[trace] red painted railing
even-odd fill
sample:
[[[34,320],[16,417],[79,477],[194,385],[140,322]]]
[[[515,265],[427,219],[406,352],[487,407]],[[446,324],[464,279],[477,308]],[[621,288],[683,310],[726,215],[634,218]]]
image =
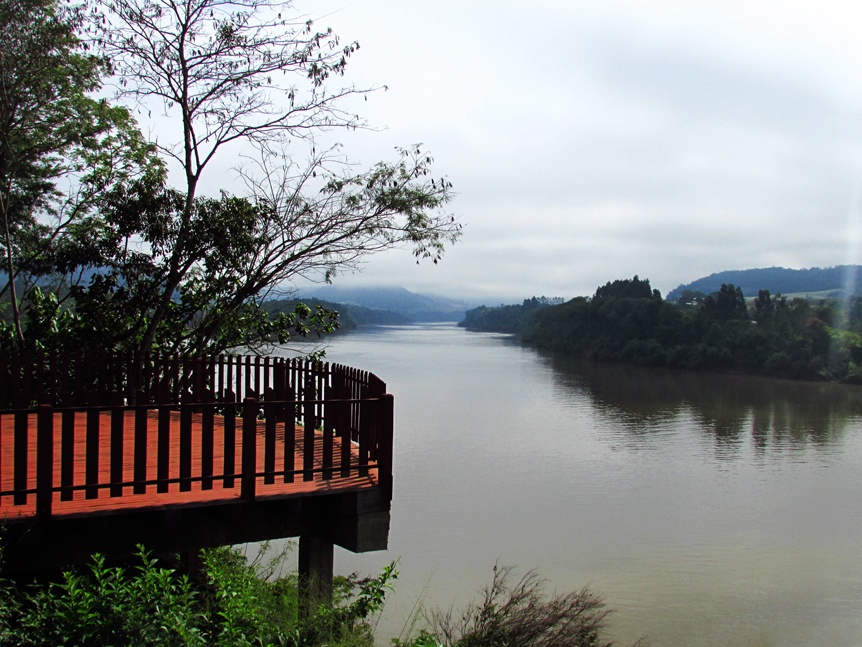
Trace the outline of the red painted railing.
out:
[[[45,517],[62,512],[63,502],[107,498],[146,496],[234,490],[247,502],[274,484],[367,477],[370,473],[391,495],[393,400],[382,381],[370,373],[338,365],[284,358],[223,356],[214,358],[102,355],[16,355],[0,353],[0,518],[35,503],[35,515]]]

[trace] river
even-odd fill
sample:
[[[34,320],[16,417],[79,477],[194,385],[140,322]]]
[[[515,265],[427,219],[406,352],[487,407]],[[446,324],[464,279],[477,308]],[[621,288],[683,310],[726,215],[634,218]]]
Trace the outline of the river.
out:
[[[609,618],[610,636],[626,644],[644,635],[654,647],[697,646],[862,646],[862,388],[586,363],[539,353],[501,335],[468,332],[449,324],[365,328],[337,338],[328,346],[326,359],[375,372],[395,396],[394,498],[388,551],[358,555],[336,550],[336,572],[377,573],[383,565],[398,558],[401,575],[378,626],[379,645],[409,628],[414,607],[456,607],[470,600],[491,578],[493,564],[514,565],[518,574],[534,568],[548,580],[548,591],[591,587],[615,610]]]

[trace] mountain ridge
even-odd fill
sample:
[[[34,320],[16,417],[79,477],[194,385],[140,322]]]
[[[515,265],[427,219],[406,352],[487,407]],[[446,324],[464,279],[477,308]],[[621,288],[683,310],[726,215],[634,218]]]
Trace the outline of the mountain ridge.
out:
[[[381,286],[345,287],[331,285],[326,285],[303,288],[298,291],[298,297],[305,299],[317,298],[336,303],[359,306],[373,310],[387,311],[400,314],[412,322],[427,322],[460,321],[468,310],[476,305],[471,301],[430,294],[421,294],[412,292],[402,287]]]
[[[744,295],[748,297],[757,296],[759,290],[764,289],[768,290],[773,294],[792,294],[834,292],[834,297],[847,297],[862,293],[862,265],[839,265],[825,268],[816,267],[799,269],[792,269],[781,267],[757,268],[745,270],[727,270],[697,279],[687,284],[682,284],[667,294],[667,300],[675,301],[687,290],[711,294],[720,290],[722,284],[731,284],[742,289]]]

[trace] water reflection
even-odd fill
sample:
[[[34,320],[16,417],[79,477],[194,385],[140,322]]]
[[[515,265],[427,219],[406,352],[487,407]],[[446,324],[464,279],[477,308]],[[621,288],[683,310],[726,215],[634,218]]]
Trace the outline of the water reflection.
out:
[[[553,369],[556,385],[566,391],[588,397],[597,414],[635,436],[649,435],[686,416],[713,439],[720,456],[733,456],[731,449],[749,436],[756,451],[783,450],[812,446],[826,447],[841,441],[849,425],[859,420],[862,409],[862,387],[826,383],[796,382],[753,377],[681,371],[592,362],[564,355],[542,354],[543,360]]]
[[[622,645],[646,634],[655,647],[750,645],[858,647],[862,642],[862,568],[859,558],[862,517],[856,513],[862,490],[862,389],[586,363],[562,356],[542,356],[505,338],[440,326],[391,328],[346,336],[333,343],[330,360],[370,369],[385,379],[396,396],[395,488],[389,551],[383,555],[340,555],[335,570],[370,572],[399,557],[402,576],[379,630],[383,645],[400,632],[422,598],[429,608],[458,606],[473,598],[496,560],[538,569],[560,591],[591,584],[616,609],[611,628]]]

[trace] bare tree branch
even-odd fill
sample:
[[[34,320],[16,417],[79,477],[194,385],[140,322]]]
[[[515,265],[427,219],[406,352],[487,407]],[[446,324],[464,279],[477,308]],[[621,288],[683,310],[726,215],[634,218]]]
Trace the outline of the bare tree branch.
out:
[[[158,144],[161,150],[181,163],[184,171],[186,202],[161,296],[151,316],[142,344],[149,348],[189,267],[183,263],[189,241],[198,183],[205,168],[226,144],[243,140],[262,147],[294,137],[308,138],[325,129],[366,127],[363,119],[341,108],[343,98],[371,91],[348,86],[329,91],[326,82],[330,77],[343,75],[348,59],[359,47],[356,41],[343,46],[332,30],[316,31],[311,21],[291,22],[286,17],[291,10],[290,2],[274,3],[267,0],[109,0],[103,19],[106,37],[97,41],[113,64],[122,95],[145,104],[152,98],[162,102],[166,115],[179,113],[182,125],[182,142]]]

